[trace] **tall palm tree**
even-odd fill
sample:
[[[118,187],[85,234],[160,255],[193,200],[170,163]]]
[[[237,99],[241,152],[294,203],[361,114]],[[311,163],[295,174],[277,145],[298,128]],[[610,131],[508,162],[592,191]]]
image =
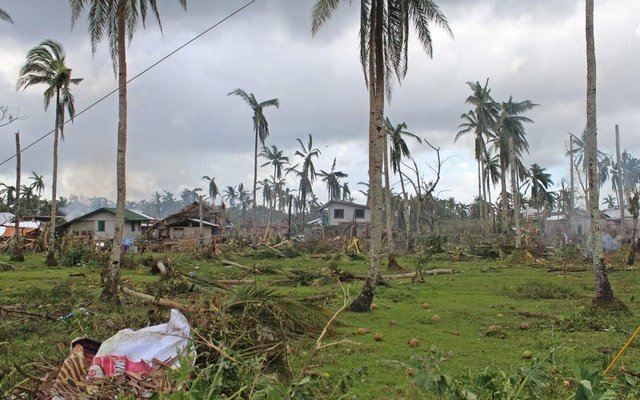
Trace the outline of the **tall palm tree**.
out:
[[[491,96],[491,90],[488,86],[488,77],[483,87],[478,81],[474,82],[465,82],[472,91],[471,95],[467,97],[465,103],[472,105],[474,108],[466,113],[461,115],[462,122],[459,126],[461,129],[454,138],[454,142],[466,133],[473,132],[475,136],[474,145],[474,156],[477,162],[478,182],[478,197],[483,199],[485,202],[480,202],[480,215],[481,219],[486,219],[486,211],[484,206],[486,199],[483,193],[483,177],[482,158],[486,143],[494,138],[499,105]]]
[[[237,89],[227,94],[239,96],[253,110],[253,127],[255,136],[254,151],[254,168],[253,191],[252,208],[253,206],[252,217],[252,234],[255,245],[256,235],[256,203],[257,179],[258,141],[264,147],[266,138],[269,136],[269,129],[267,121],[263,111],[265,108],[274,106],[279,109],[279,100],[275,98],[261,102],[257,101],[253,93],[247,93],[241,89]]]
[[[388,118],[385,118],[385,127],[387,135],[387,139],[390,141],[388,161],[385,160],[385,185],[387,188],[387,203],[386,208],[389,210],[387,214],[387,228],[388,250],[389,254],[388,261],[388,269],[398,269],[400,268],[395,259],[393,236],[388,233],[392,232],[392,227],[390,209],[391,192],[389,182],[389,162],[394,173],[399,175],[404,204],[403,215],[405,229],[406,245],[407,250],[412,247],[411,241],[412,241],[410,226],[410,204],[404,183],[404,178],[401,171],[402,159],[411,157],[409,148],[404,140],[404,137],[411,137],[421,143],[423,141],[416,135],[407,131],[407,124],[403,122],[394,126]]]
[[[412,21],[424,50],[430,57],[432,53],[432,43],[429,23],[434,22],[451,34],[446,18],[432,0],[360,0],[360,59],[369,92],[369,164],[368,168],[370,189],[371,224],[368,275],[360,295],[349,306],[349,310],[361,312],[368,311],[374,295],[379,273],[382,225],[382,184],[381,180],[382,164],[381,159],[385,133],[384,126],[384,112],[385,94],[390,94],[392,74],[401,79],[406,75],[408,63],[408,49],[409,27]],[[336,0],[316,0],[313,11],[312,22],[312,33],[317,33],[321,26],[330,19],[340,2]]]
[[[284,185],[283,178],[286,173],[285,166],[289,165],[289,157],[284,155],[284,152],[274,145],[268,147],[264,147],[262,152],[258,155],[268,160],[260,166],[262,167],[271,166],[273,169],[272,180],[274,192],[272,197],[274,200],[281,198],[282,189]],[[275,206],[275,201],[274,204],[270,204],[269,223],[271,223],[271,214],[272,210]]]
[[[215,207],[215,200],[220,194],[220,192],[215,181],[215,177],[210,177],[206,175],[205,174],[202,178],[202,179],[209,182],[208,187],[208,193],[211,200],[212,206]]]
[[[523,152],[529,152],[529,147],[524,126],[524,123],[532,123],[532,120],[522,115],[538,105],[528,100],[515,103],[511,96],[508,101],[501,103],[498,116],[496,123],[496,133],[492,141],[494,149],[499,154],[501,175],[502,231],[508,238],[511,234],[510,222],[508,212],[509,207],[506,182],[507,176],[506,172],[508,167],[516,168],[522,157]],[[510,147],[510,140],[513,140],[514,154],[511,156]],[[519,213],[514,207],[514,214]],[[520,186],[515,183],[515,187]]]
[[[44,180],[42,175],[37,174],[36,172],[32,171],[32,175],[29,179],[33,181],[30,186],[37,192],[37,196],[38,200],[37,205],[36,215],[40,216],[40,199],[45,188]]]
[[[312,187],[317,175],[313,162],[313,158],[318,158],[321,153],[319,149],[313,147],[313,139],[311,134],[309,134],[307,146],[298,138],[297,139],[300,149],[295,152],[295,156],[302,158],[302,165],[299,171],[296,169],[297,165],[290,169],[295,172],[300,181],[299,186],[299,190],[302,206],[302,220],[303,238],[305,234],[305,214],[308,195],[313,194],[313,187]]]
[[[329,172],[322,170],[318,173],[318,176],[322,177],[321,181],[325,182],[327,189],[328,200],[340,200],[342,187],[340,183],[340,179],[348,177],[348,174],[341,171],[336,171],[336,158],[334,158],[331,168]]]
[[[116,190],[117,194],[114,236],[114,242],[109,263],[105,265],[102,276],[103,291],[101,297],[119,304],[118,291],[120,276],[121,244],[123,239],[126,196],[126,153],[127,131],[127,73],[126,38],[131,42],[139,21],[145,26],[148,11],[152,12],[161,30],[162,28],[156,0],[69,0],[72,13],[72,25],[79,18],[84,9],[88,6],[88,27],[92,50],[95,54],[98,44],[104,39],[108,39],[112,64],[118,79],[118,93],[119,97],[116,172]],[[178,0],[181,6],[186,10],[186,0]]]
[[[59,139],[64,140],[65,109],[72,121],[75,115],[74,98],[70,90],[70,86],[79,84],[83,78],[71,78],[71,69],[66,64],[66,58],[64,50],[61,44],[52,40],[48,39],[31,49],[27,54],[26,61],[21,69],[16,87],[23,90],[32,85],[45,85],[44,100],[45,111],[47,109],[51,101],[55,96],[55,114],[53,148],[52,192],[51,209],[51,232],[46,263],[49,267],[57,265],[55,254],[55,234],[57,211],[57,186],[58,164],[58,145]]]
[[[600,227],[598,170],[597,147],[597,125],[596,102],[596,63],[593,19],[594,15],[594,0],[585,0],[585,25],[587,69],[587,96],[586,106],[588,141],[587,149],[588,171],[588,177],[589,205],[591,221],[592,242],[593,246],[592,263],[594,272],[595,292],[593,303],[600,306],[606,306],[614,302],[614,294],[608,279],[603,254],[603,245]]]

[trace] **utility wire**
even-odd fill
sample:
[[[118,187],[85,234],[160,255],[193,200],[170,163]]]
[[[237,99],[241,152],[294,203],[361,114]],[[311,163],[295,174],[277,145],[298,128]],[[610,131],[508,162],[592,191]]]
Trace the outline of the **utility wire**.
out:
[[[257,0],[252,0],[247,3],[191,39],[154,63],[127,81],[123,86],[125,86],[144,74],[192,43],[193,42],[239,13],[256,1]],[[119,91],[120,87],[117,87],[105,95],[76,114],[74,119],[88,111],[115,93]],[[21,149],[20,153],[22,153],[55,132],[55,128]],[[0,167],[17,156],[15,154],[0,163]],[[70,118],[63,123],[66,124],[73,120]]]

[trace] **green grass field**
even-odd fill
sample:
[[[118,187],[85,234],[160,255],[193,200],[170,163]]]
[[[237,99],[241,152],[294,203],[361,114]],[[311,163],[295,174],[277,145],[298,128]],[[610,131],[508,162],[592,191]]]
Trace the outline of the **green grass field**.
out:
[[[341,313],[332,334],[322,339],[324,344],[332,344],[309,358],[317,337],[300,337],[292,345],[290,362],[295,376],[304,367],[313,371],[319,389],[329,398],[386,399],[449,398],[429,384],[444,375],[456,382],[448,386],[467,387],[482,398],[491,398],[484,392],[478,393],[478,379],[494,374],[517,375],[533,369],[530,380],[539,369],[552,377],[546,380],[548,398],[570,398],[575,391],[576,370],[581,367],[601,371],[635,330],[640,322],[636,293],[640,279],[639,271],[613,270],[610,279],[617,296],[629,307],[629,314],[611,313],[594,310],[589,306],[593,290],[593,279],[587,264],[575,263],[569,267],[587,267],[587,271],[552,274],[546,271],[558,261],[546,260],[544,266],[513,265],[503,261],[473,261],[455,262],[441,258],[430,261],[428,268],[453,268],[456,274],[426,276],[426,282],[414,284],[407,278],[389,280],[388,285],[379,287],[374,302],[378,308],[367,313]],[[0,272],[0,305],[20,305],[22,310],[57,318],[85,306],[98,315],[88,316],[79,315],[67,321],[54,321],[0,314],[0,372],[6,374],[15,364],[24,365],[37,361],[59,362],[66,356],[68,343],[77,336],[90,336],[102,341],[115,331],[128,327],[138,329],[147,323],[149,306],[128,298],[125,307],[114,309],[98,301],[100,269],[95,266],[45,268],[41,256],[28,256],[26,262],[14,264],[15,271]],[[330,265],[352,273],[364,274],[367,268],[366,260],[343,257],[336,262],[303,256],[289,259],[229,258],[240,263],[270,271],[254,278],[263,285],[286,277],[278,271],[298,269],[326,273]],[[172,266],[186,274],[198,266],[198,277],[205,280],[246,278],[246,271],[221,265],[218,261],[197,259],[182,255],[172,255]],[[342,306],[342,290],[336,281],[313,286],[277,286],[278,293],[301,295],[332,292],[337,295],[324,305],[331,314]],[[141,267],[122,271],[124,285],[144,291],[146,284],[160,279]],[[630,371],[640,371],[640,345],[634,343],[618,364]],[[415,268],[415,257],[400,257],[400,264],[411,271]],[[362,282],[344,283],[352,297],[358,295]],[[181,302],[205,293],[182,294],[175,298]],[[410,347],[408,343],[413,337],[419,340],[419,347]],[[524,351],[531,353],[532,359],[522,359]],[[358,334],[359,328],[366,328],[367,334]],[[8,262],[8,257],[0,255],[0,261]]]

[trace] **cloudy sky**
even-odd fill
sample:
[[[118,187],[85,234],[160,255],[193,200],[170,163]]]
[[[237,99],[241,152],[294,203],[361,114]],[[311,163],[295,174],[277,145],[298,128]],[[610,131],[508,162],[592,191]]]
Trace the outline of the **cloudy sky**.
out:
[[[183,188],[206,187],[202,175],[215,176],[219,187],[252,183],[253,138],[250,108],[238,98],[226,94],[239,87],[255,95],[259,101],[278,97],[281,106],[266,110],[271,132],[266,144],[280,147],[293,158],[299,137],[306,143],[309,133],[322,153],[316,168],[329,170],[335,156],[338,170],[346,172],[353,193],[359,188],[355,183],[366,180],[368,98],[358,55],[358,2],[343,2],[333,18],[314,38],[310,33],[312,0],[258,0],[129,85],[128,198],[133,200],[148,199],[155,190],[168,190],[178,195]],[[527,115],[536,122],[526,127],[531,150],[523,162],[548,168],[557,187],[568,174],[566,151],[568,132],[580,133],[585,125],[585,66],[584,1],[440,0],[439,6],[448,19],[454,38],[433,26],[434,58],[429,60],[415,39],[410,41],[409,68],[405,81],[395,85],[387,115],[393,123],[406,122],[409,130],[439,148],[445,162],[437,194],[470,203],[477,189],[472,136],[454,142],[461,114],[470,108],[464,101],[471,91],[464,82],[489,80],[495,100],[530,100],[541,105]],[[0,7],[12,16],[15,25],[0,21],[0,102],[23,119],[0,129],[0,163],[14,154],[14,132],[19,130],[23,147],[52,130],[55,109],[43,110],[43,86],[16,92],[15,83],[28,50],[48,38],[63,43],[73,75],[85,79],[74,89],[77,112],[86,108],[117,86],[106,42],[92,55],[84,15],[72,30],[68,1],[12,0],[0,2]],[[598,69],[598,137],[600,150],[614,153],[614,124],[620,124],[623,148],[640,157],[640,77],[640,11],[636,0],[596,0],[595,28]],[[117,121],[117,96],[113,95],[68,124],[60,151],[60,190],[62,195],[101,196],[115,199],[115,156]],[[159,2],[163,28],[162,34],[153,20],[137,32],[127,52],[130,78],[248,2],[244,1],[189,1],[186,14],[175,1],[164,0]],[[51,135],[23,153],[24,177],[32,170],[44,175],[48,187],[51,181],[52,143]],[[426,179],[430,178],[436,155],[425,146],[412,145],[412,150]],[[14,160],[0,165],[0,182],[15,181]],[[315,191],[321,200],[327,199],[324,185],[318,184]]]

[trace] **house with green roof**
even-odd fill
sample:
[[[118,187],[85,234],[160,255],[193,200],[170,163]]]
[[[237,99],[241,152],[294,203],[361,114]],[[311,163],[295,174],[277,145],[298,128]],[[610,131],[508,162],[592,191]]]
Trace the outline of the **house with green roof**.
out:
[[[92,241],[105,241],[114,239],[115,221],[116,208],[111,208],[103,207],[71,220],[58,226],[57,229],[61,231],[69,232],[76,236],[82,236]],[[141,236],[143,227],[154,221],[155,219],[138,211],[127,209],[125,211],[125,220],[123,236],[123,241],[126,243]]]

